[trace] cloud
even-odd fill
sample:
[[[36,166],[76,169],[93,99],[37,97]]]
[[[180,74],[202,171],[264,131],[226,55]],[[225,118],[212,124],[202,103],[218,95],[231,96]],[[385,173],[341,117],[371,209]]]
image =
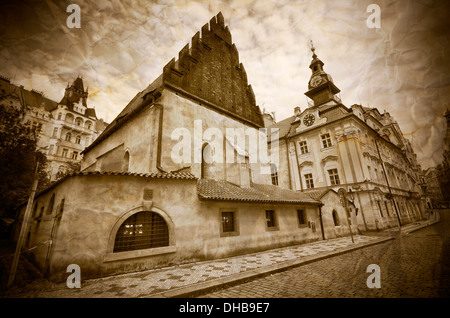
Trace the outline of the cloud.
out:
[[[311,72],[308,67],[311,60],[309,41],[313,40],[318,55],[325,64],[325,68],[341,91],[342,102],[348,106],[358,103],[390,112],[398,122],[405,135],[410,137],[414,148],[425,167],[440,163],[445,130],[442,117],[450,97],[450,56],[447,31],[450,27],[447,17],[450,7],[449,2],[427,1],[385,0],[377,1],[381,9],[381,29],[368,29],[366,23],[367,15],[366,9],[372,0],[315,1],[297,0],[272,1],[268,0],[190,1],[146,1],[142,0],[78,1],[81,9],[82,29],[70,29],[65,26],[67,1],[50,1],[43,2],[26,1],[2,3],[0,9],[0,74],[13,78],[16,83],[43,91],[52,99],[60,101],[65,85],[79,75],[83,76],[90,92],[88,103],[95,106],[98,115],[110,122],[130,100],[161,74],[163,67],[213,16],[222,11],[256,96],[257,103],[268,111],[275,111],[278,121],[291,116],[296,105],[306,109],[307,103],[304,95]]]

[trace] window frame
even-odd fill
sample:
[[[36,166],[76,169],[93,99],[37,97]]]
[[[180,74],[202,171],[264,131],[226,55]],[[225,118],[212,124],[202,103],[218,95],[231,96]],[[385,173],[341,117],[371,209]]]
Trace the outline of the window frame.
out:
[[[240,235],[239,228],[239,217],[238,210],[235,208],[220,208],[218,213],[219,221],[220,233],[220,237],[225,237],[236,236]],[[233,231],[224,231],[223,220],[223,213],[233,213]]]
[[[296,208],[296,212],[298,227],[300,228],[304,228],[308,227],[307,215],[306,210],[304,207],[299,207],[301,208]],[[300,222],[299,214],[300,210],[302,213],[301,213],[302,215],[303,223]]]
[[[324,149],[331,148],[333,145],[331,138],[331,134],[328,132],[320,135],[321,138],[322,146],[321,148]]]
[[[116,232],[114,240],[114,244],[112,252],[114,253],[133,252],[143,250],[148,250],[162,247],[166,247],[170,245],[170,236],[169,227],[165,219],[159,213],[152,211],[140,211],[131,215],[122,221]],[[153,229],[161,220],[165,228],[163,233],[168,237],[163,237],[163,244],[167,245],[145,247],[143,248],[136,248],[135,244],[140,241],[144,239],[151,244],[155,237],[158,238]],[[117,241],[119,233],[125,239],[124,244],[129,243],[126,241],[128,238],[119,232],[123,227],[124,224],[128,229],[128,223],[134,223],[134,228],[131,224],[131,233],[136,233],[136,234],[133,234],[133,240],[130,240],[132,248],[130,249],[122,250],[122,246],[116,246]],[[152,231],[148,237],[142,234],[137,234],[136,232],[137,223],[140,222],[145,224],[145,218],[148,217],[142,214],[150,214],[152,223],[147,223],[152,225],[151,226]],[[141,214],[142,218],[138,221],[138,215]],[[142,225],[142,229],[146,228]],[[152,216],[155,215],[157,219]],[[116,250],[117,247],[120,250]]]
[[[305,183],[306,189],[314,189],[314,178],[312,173],[305,173],[304,175],[303,173],[304,180],[305,178]],[[307,178],[307,176],[311,176],[311,178]],[[311,184],[313,185],[311,186],[309,186],[309,184],[310,183]],[[309,183],[308,184],[308,180],[309,182]]]
[[[330,168],[332,169],[327,169],[327,171],[329,178],[330,184],[331,186],[340,185],[340,183],[339,172],[337,168]],[[336,181],[337,179],[337,183]]]
[[[274,185],[278,186],[278,170],[276,164],[271,163],[270,165],[271,173],[271,177],[272,185]]]
[[[308,144],[306,140],[302,140],[300,141],[299,142],[299,148],[302,155],[304,154],[308,154],[309,153]]]
[[[271,208],[266,208],[264,209],[264,213],[265,225],[266,231],[277,231],[279,230],[279,226],[277,212],[275,208],[269,207]],[[273,226],[269,226],[268,221],[268,217],[267,212],[268,212],[271,211],[273,216]]]

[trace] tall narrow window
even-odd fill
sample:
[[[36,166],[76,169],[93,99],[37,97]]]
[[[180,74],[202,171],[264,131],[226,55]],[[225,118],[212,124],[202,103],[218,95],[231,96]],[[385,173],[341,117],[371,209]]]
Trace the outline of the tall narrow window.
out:
[[[53,210],[54,203],[55,199],[55,194],[53,193],[49,202],[49,204],[47,208],[46,215],[48,215],[52,214]]]
[[[68,154],[68,149],[64,148],[62,151],[62,157],[66,158]]]
[[[130,152],[126,151],[123,158],[122,169],[123,172],[128,172],[129,170],[129,153]]]
[[[380,205],[380,201],[377,201],[378,206],[380,213],[381,217],[384,217],[381,204]]]
[[[77,160],[78,158],[78,152],[77,151],[73,151],[72,155],[72,159]]]
[[[332,213],[332,215],[334,223],[335,226],[339,226],[340,225],[340,221],[336,210],[333,210]]]
[[[164,219],[159,214],[152,212],[145,211],[134,214],[124,221],[117,232],[113,252],[117,252],[130,251],[144,249],[161,247],[169,245],[169,234],[168,227]]]
[[[307,189],[309,189],[314,188],[313,177],[311,173],[307,174],[304,175],[304,176],[306,184]]]
[[[308,148],[307,143],[306,141],[303,141],[299,142],[299,143],[301,154],[305,154],[308,153]]]
[[[278,179],[277,166],[275,164],[271,164],[271,172],[272,184],[274,185],[278,185]]]
[[[327,148],[332,146],[330,134],[328,133],[324,133],[326,134],[321,135],[322,143],[323,148]]]
[[[53,130],[53,135],[51,136],[56,137],[57,137],[58,130],[59,129],[55,127]]]
[[[339,185],[340,183],[338,172],[338,170],[336,169],[332,169],[328,170],[328,172],[329,176],[331,184],[332,185]]]
[[[65,139],[65,140],[70,142],[71,140],[71,134],[69,133],[67,133]]]
[[[81,143],[81,136],[77,136],[76,139],[76,143],[79,144]]]

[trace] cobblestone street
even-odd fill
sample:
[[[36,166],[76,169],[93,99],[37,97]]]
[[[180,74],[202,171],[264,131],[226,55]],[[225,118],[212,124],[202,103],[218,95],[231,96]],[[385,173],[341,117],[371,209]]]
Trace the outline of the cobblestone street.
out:
[[[396,235],[395,239],[387,242],[326,259],[237,285],[200,296],[216,298],[220,297],[231,298],[261,297],[270,298],[274,297],[285,298],[312,297],[359,297],[363,298],[380,297],[415,297],[419,298],[442,297],[450,297],[450,216],[448,210],[441,213],[441,222],[412,233],[405,235]],[[366,281],[370,274],[366,271],[368,264],[379,264],[381,272],[381,288],[370,289],[366,286]]]

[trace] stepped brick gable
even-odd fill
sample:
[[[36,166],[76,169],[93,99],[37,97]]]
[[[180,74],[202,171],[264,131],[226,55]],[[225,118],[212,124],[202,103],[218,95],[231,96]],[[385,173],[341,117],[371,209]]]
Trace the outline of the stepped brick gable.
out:
[[[199,99],[206,105],[239,119],[244,120],[256,127],[264,127],[260,109],[256,104],[254,93],[247,80],[247,75],[243,65],[239,61],[239,55],[236,47],[232,42],[230,31],[224,24],[224,16],[220,13],[202,27],[201,32],[197,32],[192,38],[191,45],[187,44],[179,53],[178,60],[173,59],[163,68],[163,78],[164,84],[190,96]]]

